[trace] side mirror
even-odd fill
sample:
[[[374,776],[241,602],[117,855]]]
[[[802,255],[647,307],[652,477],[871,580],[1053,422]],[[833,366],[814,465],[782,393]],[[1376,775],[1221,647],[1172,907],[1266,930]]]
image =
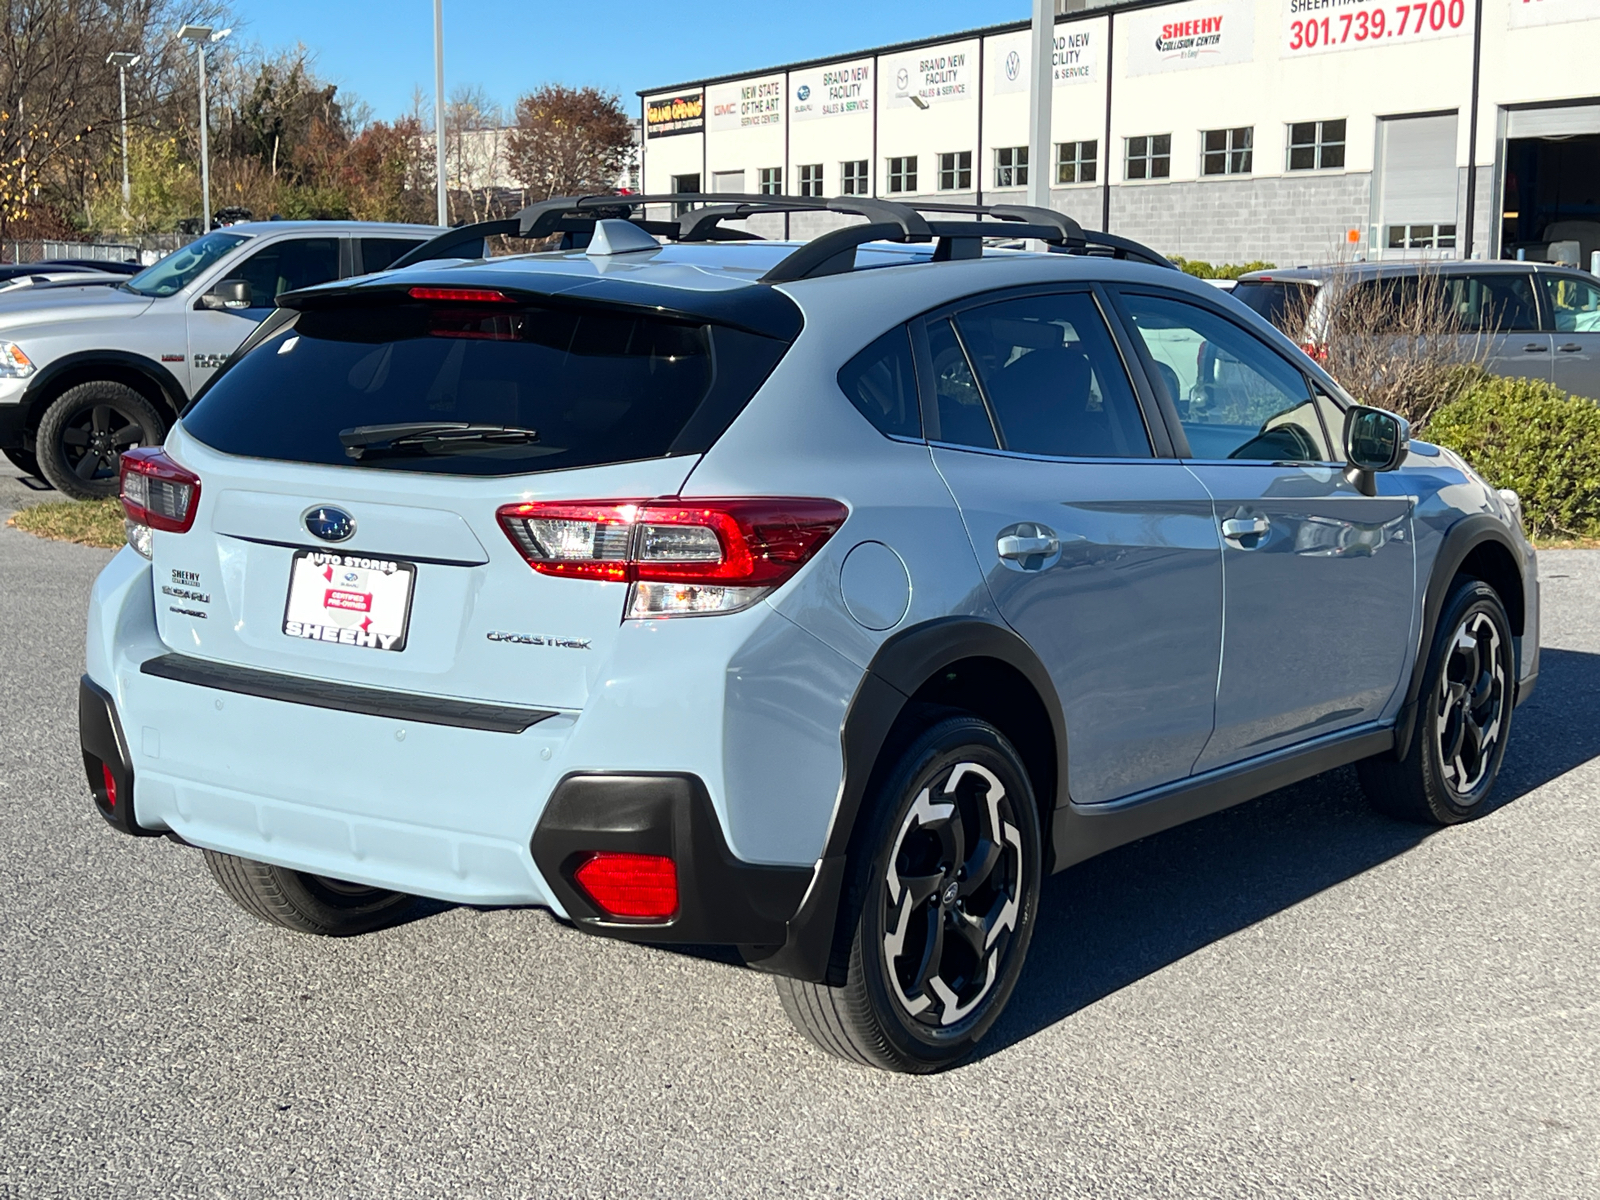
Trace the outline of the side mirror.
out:
[[[1409,423],[1397,415],[1381,409],[1358,406],[1350,408],[1346,415],[1344,438],[1347,463],[1346,477],[1363,495],[1376,495],[1374,473],[1394,470],[1404,462],[1409,450]]]
[[[206,309],[219,310],[235,310],[251,308],[253,304],[253,292],[249,282],[241,279],[229,279],[219,283],[200,297],[199,306]]]

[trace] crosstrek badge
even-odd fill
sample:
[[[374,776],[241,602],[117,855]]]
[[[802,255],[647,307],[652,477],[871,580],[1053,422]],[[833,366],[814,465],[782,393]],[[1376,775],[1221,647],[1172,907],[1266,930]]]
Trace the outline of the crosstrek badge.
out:
[[[398,651],[405,649],[410,604],[416,569],[413,564],[386,559],[324,551],[301,550],[294,555],[282,632],[292,638],[377,650]]]

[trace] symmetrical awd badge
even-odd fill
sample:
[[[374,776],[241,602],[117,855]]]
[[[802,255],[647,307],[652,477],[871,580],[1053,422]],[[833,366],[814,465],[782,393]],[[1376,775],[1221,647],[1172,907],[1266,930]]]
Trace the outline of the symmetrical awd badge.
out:
[[[335,543],[345,541],[352,537],[356,529],[355,519],[347,512],[335,506],[323,505],[307,510],[302,519],[308,532],[324,541]]]

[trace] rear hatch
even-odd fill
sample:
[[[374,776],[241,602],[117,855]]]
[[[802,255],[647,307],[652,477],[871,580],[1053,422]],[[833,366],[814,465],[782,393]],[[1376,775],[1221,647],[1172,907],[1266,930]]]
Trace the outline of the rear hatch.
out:
[[[218,662],[337,682],[459,698],[566,708],[581,707],[621,624],[627,585],[596,572],[573,577],[535,572],[496,514],[505,506],[545,501],[634,501],[675,494],[703,452],[741,410],[787,349],[788,341],[679,312],[468,289],[423,288],[343,296],[300,313],[228,368],[185,416],[166,446],[171,456],[199,478],[198,509],[190,532],[153,535],[159,633],[172,650]],[[583,540],[584,529],[551,521],[543,533]],[[591,532],[595,559],[604,557],[606,539]]]

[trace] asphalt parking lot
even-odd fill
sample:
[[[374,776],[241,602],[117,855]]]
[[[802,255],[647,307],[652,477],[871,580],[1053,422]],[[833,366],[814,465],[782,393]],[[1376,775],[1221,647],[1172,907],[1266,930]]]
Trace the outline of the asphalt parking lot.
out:
[[[741,1196],[1576,1197],[1600,1195],[1600,645],[1600,551],[1544,554],[1544,672],[1537,695],[1516,714],[1498,811],[1470,826],[1432,833],[1369,814],[1347,769],[1105,856],[1050,880],[1028,967],[1010,1009],[976,1061],[935,1079],[898,1078],[852,1068],[818,1054],[789,1029],[767,978],[724,962],[589,939],[537,911],[447,908],[382,934],[346,941],[317,940],[253,923],[221,896],[192,849],[115,836],[90,807],[77,748],[75,708],[88,586],[108,553],[0,533],[0,1196],[307,1197]],[[7,467],[0,475],[0,512],[36,498]]]

